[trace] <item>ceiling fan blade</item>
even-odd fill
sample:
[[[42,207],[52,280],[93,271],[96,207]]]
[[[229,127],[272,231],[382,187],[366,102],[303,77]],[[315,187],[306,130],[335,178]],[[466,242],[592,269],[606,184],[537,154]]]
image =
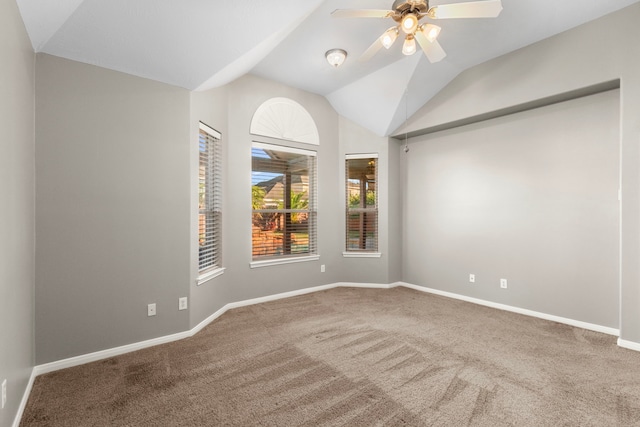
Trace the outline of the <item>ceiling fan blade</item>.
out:
[[[502,7],[501,0],[486,0],[484,1],[479,1],[462,3],[458,3],[435,6],[429,9],[427,13],[430,18],[435,19],[468,18],[486,18],[497,17],[503,9]]]
[[[365,62],[372,58],[383,46],[382,42],[380,37],[378,37],[363,54],[359,57],[358,61],[361,62]]]
[[[335,9],[331,14],[332,17],[343,18],[385,18],[393,16],[395,12],[391,10],[369,9],[364,9],[360,10],[356,9]]]
[[[415,38],[425,54],[431,63],[435,63],[440,61],[446,57],[446,53],[441,46],[437,40],[430,42],[427,38],[420,30],[415,33]]]

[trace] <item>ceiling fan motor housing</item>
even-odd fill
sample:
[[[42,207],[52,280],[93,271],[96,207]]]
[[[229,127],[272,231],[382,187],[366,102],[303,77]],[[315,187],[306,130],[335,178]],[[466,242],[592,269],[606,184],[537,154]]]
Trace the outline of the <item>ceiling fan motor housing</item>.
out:
[[[396,11],[396,17],[394,17],[398,22],[404,15],[412,12],[420,14],[424,14],[429,10],[428,0],[395,0],[392,6],[393,10]]]
[[[400,30],[405,34],[402,53],[406,55],[414,54],[418,45],[431,63],[439,62],[447,55],[436,39],[442,29],[438,26],[429,23],[419,24],[424,17],[430,20],[457,18],[496,18],[502,10],[501,0],[479,0],[447,4],[430,7],[429,0],[394,0],[392,6],[393,10],[370,9],[358,10],[336,9],[331,16],[354,18],[391,18],[398,24],[386,30],[360,57],[360,61],[365,61],[371,58],[382,47],[389,49],[400,34]]]

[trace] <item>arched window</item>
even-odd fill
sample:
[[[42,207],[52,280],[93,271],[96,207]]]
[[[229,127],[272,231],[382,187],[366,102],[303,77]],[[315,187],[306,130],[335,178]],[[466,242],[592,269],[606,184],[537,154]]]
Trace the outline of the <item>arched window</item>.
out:
[[[317,151],[287,142],[320,145],[317,128],[310,114],[299,103],[287,98],[272,98],[262,104],[255,112],[251,124],[250,133],[258,137],[252,144],[252,267],[260,267],[269,265],[318,259],[317,240],[317,218],[316,173]],[[268,142],[261,141],[260,135]]]
[[[261,136],[315,145],[319,145],[319,137],[317,128],[315,123],[311,116],[306,109],[296,102],[288,98],[278,97],[267,100],[257,109],[252,118],[250,129],[250,134]]]

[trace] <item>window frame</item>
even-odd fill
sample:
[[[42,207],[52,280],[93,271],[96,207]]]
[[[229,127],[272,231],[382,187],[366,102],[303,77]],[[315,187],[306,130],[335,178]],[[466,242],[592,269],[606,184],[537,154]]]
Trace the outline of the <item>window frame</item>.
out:
[[[197,286],[222,274],[225,270],[222,264],[223,260],[222,239],[222,220],[223,216],[222,201],[222,137],[221,133],[202,122],[199,122],[198,135],[198,218],[197,224],[198,270]],[[203,266],[203,260],[201,238],[204,233],[206,243],[207,234],[211,234],[210,243],[203,245],[214,253],[212,261]],[[207,216],[212,216],[213,227],[208,232]],[[204,176],[203,183],[203,153],[206,153]],[[200,199],[204,195],[204,209]],[[203,234],[202,218],[204,214],[204,232]],[[202,150],[203,142],[206,148]]]
[[[379,153],[357,153],[355,154],[345,154],[345,178],[344,182],[345,195],[344,199],[345,203],[345,237],[343,257],[348,258],[378,258],[382,256],[379,250],[379,195],[379,190],[380,186],[379,177]],[[351,208],[349,205],[350,189],[349,191],[349,160],[374,160],[375,164],[374,168],[375,176],[373,180],[375,184],[375,203],[372,208],[365,203],[365,207]],[[350,249],[349,240],[349,231],[350,215],[356,213],[366,213],[369,212],[375,213],[374,248],[369,250],[361,248],[354,249]]]
[[[251,145],[252,153],[252,165],[251,169],[252,179],[251,185],[253,199],[253,174],[259,172],[254,169],[253,161],[254,161],[253,149],[259,149],[290,154],[307,156],[306,161],[313,159],[309,165],[308,178],[308,209],[294,209],[282,207],[254,209],[253,204],[251,209],[252,215],[252,234],[250,267],[252,268],[319,260],[318,247],[317,224],[318,207],[317,159],[318,155],[317,151],[306,147],[300,148],[282,143],[285,141],[265,142],[254,140]],[[253,255],[256,249],[254,238],[254,214],[267,212],[288,215],[296,213],[302,213],[307,215],[308,239],[308,252],[296,254],[292,253],[270,254],[262,256]],[[287,245],[283,242],[283,252]],[[288,223],[285,218],[284,223]]]

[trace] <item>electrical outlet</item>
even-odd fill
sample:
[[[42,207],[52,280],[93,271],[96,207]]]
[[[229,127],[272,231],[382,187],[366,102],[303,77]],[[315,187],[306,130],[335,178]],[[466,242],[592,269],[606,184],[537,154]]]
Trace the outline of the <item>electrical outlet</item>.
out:
[[[183,297],[179,298],[179,310],[186,310],[188,307],[188,297]]]
[[[154,303],[150,304],[148,304],[148,316],[155,316],[156,314],[156,304]]]
[[[323,274],[326,270],[325,266],[323,263],[320,267],[321,274],[322,272]]]
[[[2,396],[1,400],[2,404],[2,408],[4,408],[6,404],[7,396],[7,381],[5,378],[2,383],[2,388],[1,392]]]
[[[507,284],[507,279],[500,279],[500,287],[503,289],[507,289],[508,285]]]
[[[475,283],[475,274],[469,274],[469,282],[471,283]]]

